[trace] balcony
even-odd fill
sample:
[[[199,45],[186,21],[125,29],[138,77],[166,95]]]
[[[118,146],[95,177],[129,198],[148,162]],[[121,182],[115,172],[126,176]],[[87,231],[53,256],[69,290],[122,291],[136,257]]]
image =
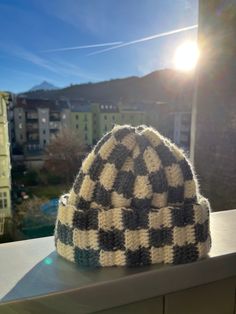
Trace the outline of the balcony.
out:
[[[34,122],[38,121],[38,113],[36,112],[27,112],[26,115],[26,122]]]
[[[49,237],[10,243],[0,245],[0,313],[92,313],[96,312],[103,313],[117,313],[196,314],[235,314],[236,262],[236,210],[212,213],[211,218],[212,248],[207,259],[188,264],[175,266],[157,265],[129,269],[124,267],[97,269],[88,269],[77,266],[59,257],[54,250],[53,237]]]
[[[26,128],[27,132],[38,132],[38,127],[39,129],[38,124],[39,123],[26,123]]]
[[[49,120],[52,121],[56,121],[54,122],[58,121],[58,123],[61,119],[60,112],[54,112],[50,113],[50,115]]]

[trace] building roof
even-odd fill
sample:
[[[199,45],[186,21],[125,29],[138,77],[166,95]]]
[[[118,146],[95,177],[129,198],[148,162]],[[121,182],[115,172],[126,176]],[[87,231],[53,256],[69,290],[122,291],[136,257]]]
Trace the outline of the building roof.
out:
[[[119,108],[118,105],[115,104],[111,102],[102,102],[104,103],[99,103],[99,111],[102,113],[117,113],[119,112]]]
[[[90,102],[82,99],[74,99],[69,101],[71,111],[74,112],[90,112],[92,108],[91,109],[91,105]]]
[[[48,108],[51,110],[59,111],[61,110],[69,107],[67,102],[61,100],[57,101],[46,99],[33,99],[22,97],[17,97],[16,103],[15,107],[19,107],[30,110],[34,110],[38,108]]]
[[[90,105],[86,105],[78,106],[79,105],[75,106],[77,107],[71,108],[71,112],[92,112],[92,109]]]

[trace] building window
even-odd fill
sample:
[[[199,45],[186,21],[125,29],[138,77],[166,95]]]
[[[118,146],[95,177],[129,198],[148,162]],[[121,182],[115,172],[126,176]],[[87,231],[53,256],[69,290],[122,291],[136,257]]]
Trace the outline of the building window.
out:
[[[8,168],[7,166],[7,162],[6,159],[0,159],[0,178],[5,178],[6,176],[6,172]]]
[[[21,119],[22,117],[21,113],[19,113],[18,118]]]
[[[46,133],[46,131],[44,129],[43,132],[44,136]]]
[[[0,192],[0,209],[6,209],[7,207],[7,193],[5,192]]]
[[[107,116],[105,114],[104,116],[104,120],[107,120]]]
[[[76,129],[79,129],[79,125],[77,123],[76,125]]]
[[[46,144],[47,143],[45,139],[44,138],[43,142],[45,146]]]
[[[3,115],[3,102],[4,101],[0,100],[0,115]]]
[[[86,132],[88,128],[87,129],[87,125],[86,123],[84,129]]]
[[[79,118],[78,114],[77,116],[76,114],[76,120],[80,119]]]
[[[5,137],[4,134],[4,130],[1,126],[0,128],[0,146],[3,146],[4,144]]]
[[[42,118],[42,123],[46,123],[46,119],[44,118]]]
[[[22,129],[22,123],[19,123],[19,129]]]

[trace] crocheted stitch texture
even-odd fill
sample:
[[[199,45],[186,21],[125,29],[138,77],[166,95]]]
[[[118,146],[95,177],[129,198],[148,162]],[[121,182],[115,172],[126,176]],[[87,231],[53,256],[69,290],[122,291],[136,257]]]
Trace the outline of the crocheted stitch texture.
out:
[[[119,266],[123,265],[132,266],[145,265],[157,263],[169,263],[176,264],[192,262],[206,256],[210,249],[211,245],[209,226],[209,202],[200,195],[197,180],[190,163],[181,150],[155,130],[145,126],[133,127],[127,126],[116,126],[102,138],[85,159],[70,192],[60,198],[58,213],[55,230],[55,242],[58,253],[65,258],[80,265],[96,267],[105,266]]]

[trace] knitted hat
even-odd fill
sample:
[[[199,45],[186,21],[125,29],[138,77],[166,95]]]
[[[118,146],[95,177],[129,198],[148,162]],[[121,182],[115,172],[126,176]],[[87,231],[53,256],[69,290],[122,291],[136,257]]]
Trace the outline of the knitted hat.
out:
[[[145,265],[157,263],[169,263],[176,264],[192,262],[206,256],[211,246],[211,241],[209,229],[209,202],[199,194],[197,181],[190,164],[182,152],[172,143],[153,129],[145,126],[133,127],[126,125],[124,126],[116,126],[102,138],[85,159],[69,194],[62,196],[60,199],[55,231],[55,242],[58,253],[65,258],[80,265],[96,267],[103,266],[116,266],[125,265],[130,266]]]

